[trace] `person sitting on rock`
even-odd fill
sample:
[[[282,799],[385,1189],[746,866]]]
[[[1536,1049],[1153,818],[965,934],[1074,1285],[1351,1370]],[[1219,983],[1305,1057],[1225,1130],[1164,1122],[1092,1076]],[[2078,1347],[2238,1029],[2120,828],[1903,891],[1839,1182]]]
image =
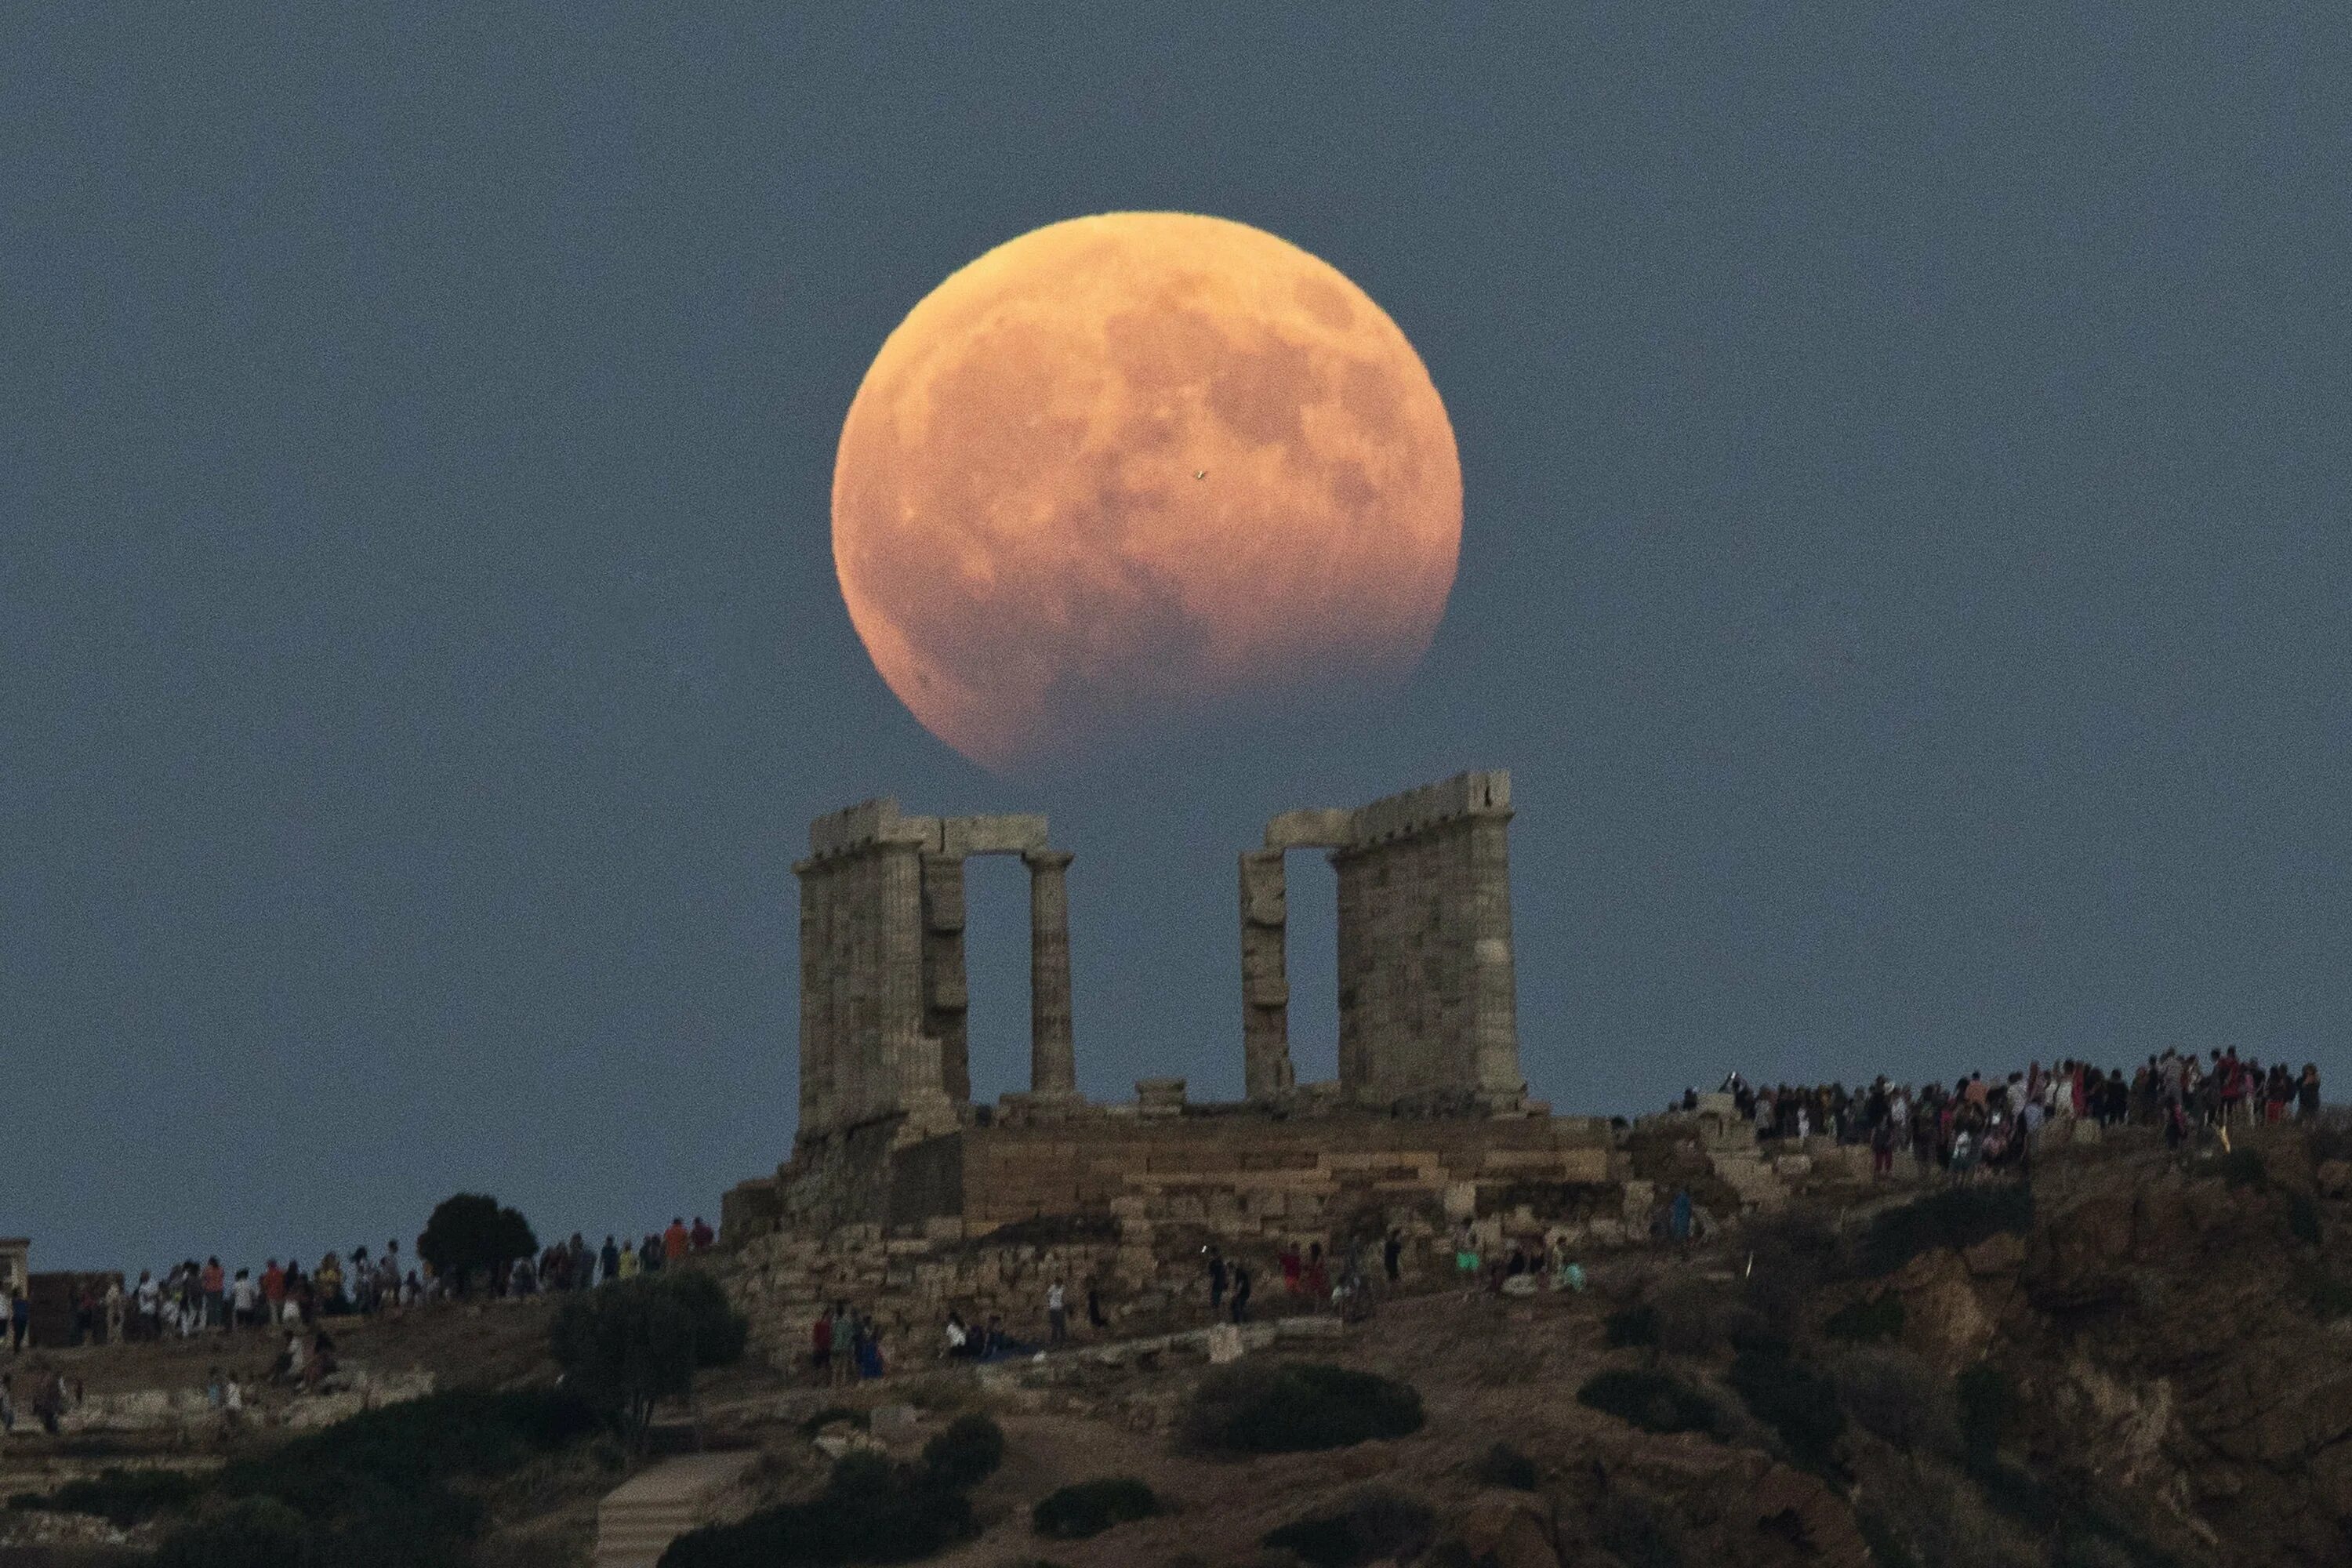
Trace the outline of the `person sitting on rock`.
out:
[[[949,1359],[965,1359],[971,1351],[971,1337],[958,1311],[951,1310],[948,1315],[944,1330],[945,1353]]]
[[[328,1378],[333,1375],[338,1369],[334,1342],[323,1329],[315,1334],[311,1353],[305,1370],[306,1385],[315,1392],[320,1389]]]

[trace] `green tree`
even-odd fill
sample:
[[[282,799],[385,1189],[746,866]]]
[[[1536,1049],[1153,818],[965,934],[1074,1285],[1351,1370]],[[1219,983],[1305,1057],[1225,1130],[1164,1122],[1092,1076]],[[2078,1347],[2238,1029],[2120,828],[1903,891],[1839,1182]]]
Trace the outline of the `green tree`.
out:
[[[486,1277],[501,1266],[537,1252],[538,1243],[530,1225],[517,1209],[500,1206],[492,1195],[478,1194],[459,1194],[443,1201],[433,1211],[418,1241],[418,1252],[437,1273],[454,1280],[462,1293],[478,1274]]]
[[[680,1270],[619,1282],[566,1299],[551,1329],[551,1349],[565,1374],[566,1387],[611,1420],[631,1449],[642,1449],[656,1402],[689,1393],[696,1370],[729,1363],[741,1355],[748,1331],[748,1321],[730,1307],[717,1282],[699,1271]]]

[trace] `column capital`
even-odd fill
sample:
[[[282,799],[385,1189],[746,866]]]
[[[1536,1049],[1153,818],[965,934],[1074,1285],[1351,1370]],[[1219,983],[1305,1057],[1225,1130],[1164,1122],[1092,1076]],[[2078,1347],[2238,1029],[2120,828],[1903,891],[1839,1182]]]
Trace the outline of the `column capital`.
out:
[[[1075,858],[1074,852],[1049,847],[1022,851],[1021,858],[1033,872],[1043,869],[1057,870],[1066,868]]]

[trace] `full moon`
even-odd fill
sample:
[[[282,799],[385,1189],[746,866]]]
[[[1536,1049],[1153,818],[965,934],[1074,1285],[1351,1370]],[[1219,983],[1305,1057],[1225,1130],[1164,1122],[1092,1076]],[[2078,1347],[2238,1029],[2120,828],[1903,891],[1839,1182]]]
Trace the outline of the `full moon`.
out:
[[[1462,518],[1461,472],[1449,418],[1424,365],[1399,329],[1362,290],[1328,264],[1262,230],[1227,220],[1174,213],[1122,213],[1061,221],[993,248],[940,283],[886,340],[856,394],[840,438],[832,495],[835,563],[851,619],[888,686],[933,735],[992,772],[1079,752],[1098,736],[1344,680],[1399,679],[1421,658],[1441,618],[1456,569]]]

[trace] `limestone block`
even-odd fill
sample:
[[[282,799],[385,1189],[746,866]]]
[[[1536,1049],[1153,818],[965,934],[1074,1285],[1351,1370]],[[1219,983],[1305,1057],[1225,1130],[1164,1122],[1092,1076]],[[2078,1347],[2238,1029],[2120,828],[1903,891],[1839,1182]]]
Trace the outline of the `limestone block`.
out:
[[[1267,822],[1264,841],[1268,850],[1284,850],[1296,847],[1342,847],[1356,842],[1356,811],[1345,808],[1304,808],[1283,812]]]
[[[953,816],[939,818],[940,852],[960,856],[1028,853],[1048,847],[1048,821],[1044,814],[1016,814],[1013,815]]]

